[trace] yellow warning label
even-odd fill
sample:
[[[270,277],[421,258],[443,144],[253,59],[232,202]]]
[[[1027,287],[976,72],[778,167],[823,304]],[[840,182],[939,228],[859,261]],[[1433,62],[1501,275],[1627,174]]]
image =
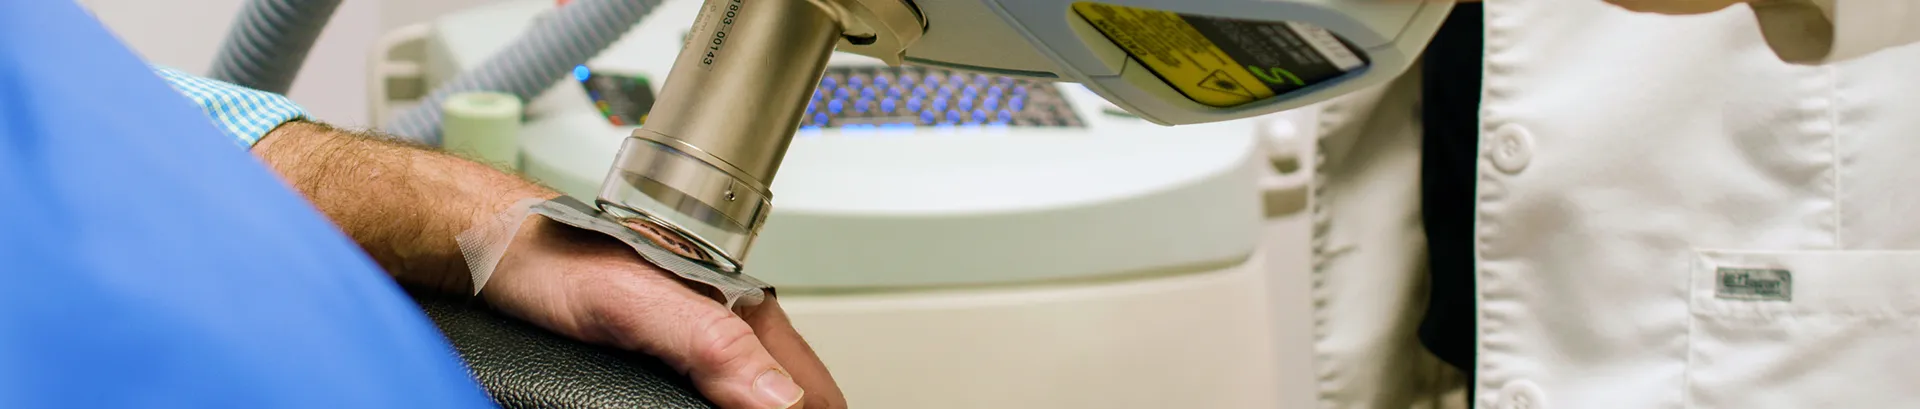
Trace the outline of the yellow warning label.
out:
[[[1196,102],[1217,107],[1234,106],[1271,97],[1275,92],[1177,13],[1139,8],[1082,2],[1072,5],[1074,11],[1176,89]]]

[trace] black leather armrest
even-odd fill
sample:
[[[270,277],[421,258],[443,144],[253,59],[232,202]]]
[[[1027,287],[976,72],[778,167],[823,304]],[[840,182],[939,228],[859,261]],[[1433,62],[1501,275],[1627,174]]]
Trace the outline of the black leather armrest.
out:
[[[545,330],[494,312],[481,305],[431,296],[416,295],[415,299],[451,342],[479,382],[503,408],[597,409],[602,408],[691,409],[714,408],[682,376],[652,357],[588,345],[560,337]]]

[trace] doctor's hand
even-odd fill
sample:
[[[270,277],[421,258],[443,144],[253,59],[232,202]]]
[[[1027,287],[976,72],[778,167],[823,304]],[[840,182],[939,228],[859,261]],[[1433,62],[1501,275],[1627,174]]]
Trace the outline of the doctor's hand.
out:
[[[481,296],[500,311],[575,339],[652,354],[690,377],[705,397],[726,409],[804,408],[811,409],[845,408],[845,399],[821,362],[793,328],[775,298],[736,314],[693,288],[705,288],[658,269],[616,239],[532,216],[519,228]],[[291,122],[271,131],[251,151],[296,189],[403,285],[452,293],[471,293],[471,277],[454,237],[504,211],[522,198],[554,198],[558,193],[479,163],[368,133],[346,131],[315,123]]]
[[[718,303],[704,284],[685,281],[648,263],[626,245],[603,234],[577,229],[537,216],[528,217],[482,293],[488,303],[511,314],[576,339],[647,353],[660,358],[691,378],[699,389],[722,408],[845,408],[846,402],[823,364],[793,328],[774,297],[737,315]]]

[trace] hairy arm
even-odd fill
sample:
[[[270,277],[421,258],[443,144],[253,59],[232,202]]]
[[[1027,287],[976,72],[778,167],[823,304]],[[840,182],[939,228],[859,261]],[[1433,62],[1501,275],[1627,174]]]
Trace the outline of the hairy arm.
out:
[[[513,176],[464,159],[370,134],[347,131],[316,123],[297,121],[279,126],[254,146],[253,152],[361,246],[372,258],[404,284],[457,293],[471,288],[467,267],[452,237],[524,198],[552,198],[558,193]]]
[[[676,277],[651,265],[618,240],[531,216],[512,240],[481,297],[493,307],[572,338],[653,354],[691,377],[705,396],[726,408],[843,408],[847,404],[825,367],[792,326],[775,298],[736,314]],[[252,147],[252,151],[316,206],[402,284],[453,293],[471,291],[471,279],[454,237],[524,198],[552,198],[558,193],[479,163],[375,135],[342,130],[310,122],[294,121],[278,126]]]

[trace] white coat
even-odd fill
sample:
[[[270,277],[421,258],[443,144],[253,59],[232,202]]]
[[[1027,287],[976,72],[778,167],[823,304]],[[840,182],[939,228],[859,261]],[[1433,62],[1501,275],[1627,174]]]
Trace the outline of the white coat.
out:
[[[1756,9],[1743,5],[1704,15],[1674,16],[1629,12],[1597,0],[1488,0],[1475,241],[1477,310],[1475,380],[1452,374],[1425,353],[1414,334],[1425,306],[1425,248],[1420,210],[1419,80],[1417,69],[1392,84],[1311,107],[1296,117],[1320,139],[1314,190],[1317,376],[1322,407],[1434,407],[1474,389],[1474,407],[1507,409],[1828,408],[1920,408],[1920,46],[1902,46],[1920,38],[1920,0],[1777,1]]]

